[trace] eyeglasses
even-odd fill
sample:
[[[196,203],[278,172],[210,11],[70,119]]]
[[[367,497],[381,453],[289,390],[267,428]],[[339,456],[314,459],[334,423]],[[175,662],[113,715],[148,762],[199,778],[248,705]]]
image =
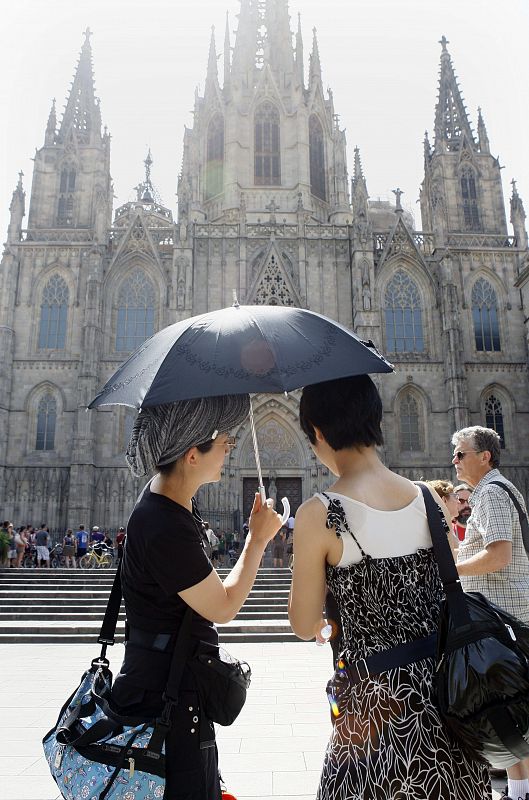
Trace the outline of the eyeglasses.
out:
[[[457,451],[453,453],[453,458],[457,458],[458,461],[462,461],[467,453],[479,453],[484,451],[474,450],[470,450],[468,451]]]
[[[461,504],[467,504],[468,506],[468,499],[464,499],[464,498],[457,497],[458,502]]]
[[[213,442],[213,445],[217,445],[232,449],[236,446],[237,442],[236,443],[236,439],[234,436],[230,436],[226,438],[225,442]]]

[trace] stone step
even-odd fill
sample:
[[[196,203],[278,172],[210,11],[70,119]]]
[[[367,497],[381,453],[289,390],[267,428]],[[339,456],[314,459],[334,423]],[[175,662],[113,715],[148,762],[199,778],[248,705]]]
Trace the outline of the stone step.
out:
[[[50,620],[43,624],[36,622],[24,626],[24,634],[46,634],[71,633],[93,635],[98,635],[101,626],[100,621],[84,621],[80,624],[73,620],[70,625],[66,621],[58,620]],[[217,626],[218,632],[243,633],[251,631],[265,633],[288,633],[291,629],[287,622],[278,619],[264,620],[250,620],[246,623],[235,620]],[[19,627],[18,621],[3,621],[0,625],[0,634],[8,634],[16,632]],[[116,630],[116,636],[123,640],[124,632],[124,624],[119,620]]]
[[[30,599],[31,607],[38,607],[42,609],[54,608],[60,610],[66,607],[70,611],[84,611],[88,608],[99,610],[103,613],[106,607],[106,598],[87,598],[76,595],[69,595],[54,598],[44,597],[12,597],[0,599],[0,613],[5,609],[27,609]],[[278,606],[287,607],[287,596],[268,596],[266,599],[249,596],[244,605],[248,607],[259,607],[265,609]]]
[[[28,590],[22,592],[0,593],[0,605],[8,605],[12,599],[25,600],[33,605],[39,603],[39,598],[56,599],[76,600],[92,599],[107,602],[109,591],[103,591],[63,592],[51,591],[44,594],[38,590]],[[278,590],[252,590],[251,597],[259,599],[278,598],[284,602],[288,597],[289,591],[280,589]]]
[[[34,611],[6,612],[0,611],[0,628],[4,621],[16,621],[23,624],[35,622],[59,621],[72,622],[72,624],[81,623],[85,621],[99,620],[101,625],[105,609],[84,611],[60,611],[46,612]],[[245,607],[237,614],[236,619],[266,620],[271,619],[288,619],[288,614],[286,604],[284,608],[271,610],[263,608],[249,610]],[[119,615],[119,619],[125,620],[125,613],[124,608]]]
[[[94,658],[98,653],[97,634],[86,634],[80,635],[75,633],[65,634],[50,634],[4,633],[0,632],[0,644],[35,644],[39,643],[48,644],[95,644]],[[219,634],[221,645],[235,643],[296,642],[300,641],[289,628],[288,632],[276,632],[246,631],[245,633],[223,632]],[[116,643],[122,642],[122,637],[116,637]]]

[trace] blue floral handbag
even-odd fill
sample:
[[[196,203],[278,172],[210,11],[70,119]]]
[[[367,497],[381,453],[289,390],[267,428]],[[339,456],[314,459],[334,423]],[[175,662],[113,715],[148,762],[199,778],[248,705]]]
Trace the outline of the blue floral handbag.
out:
[[[44,755],[64,800],[157,800],[165,795],[165,740],[170,728],[172,707],[177,704],[179,685],[187,658],[190,614],[186,614],[176,642],[164,697],[165,703],[161,717],[149,720],[115,714],[109,704],[112,681],[112,675],[106,655],[107,646],[114,644],[115,631],[121,600],[121,584],[119,563],[99,638],[102,648],[100,656],[93,660],[77,688],[61,709],[56,725],[43,739]]]

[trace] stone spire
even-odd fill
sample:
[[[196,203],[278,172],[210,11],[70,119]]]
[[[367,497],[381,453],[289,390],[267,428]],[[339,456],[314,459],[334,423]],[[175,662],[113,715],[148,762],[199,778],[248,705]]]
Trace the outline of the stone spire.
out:
[[[90,41],[91,32],[88,27],[84,34],[85,38],[68,98],[57,138],[58,142],[63,143],[70,132],[74,133],[79,144],[90,144],[101,139],[101,118],[99,104],[94,92],[94,81],[92,63],[92,53]]]
[[[212,25],[209,51],[206,84],[206,92],[208,87],[209,86],[218,86],[218,77],[217,58],[215,38],[215,27]]]
[[[448,40],[443,36],[440,42],[442,46],[439,85],[439,92],[435,115],[435,152],[453,152],[459,149],[462,138],[465,138],[470,146],[476,146],[467,113],[453,67],[450,55],[447,49]]]
[[[230,40],[229,19],[229,15],[226,11],[226,21],[224,43],[224,52],[223,56],[224,68],[224,75],[223,84],[224,90],[227,90],[230,82],[231,64],[231,45]]]
[[[21,230],[23,217],[25,216],[25,194],[22,181],[23,175],[22,170],[19,174],[18,183],[13,193],[10,208],[10,220],[8,230],[8,242],[12,243],[20,241]]]
[[[481,108],[478,108],[478,140],[480,152],[485,153],[490,153],[490,148],[488,136],[485,124],[482,115]]]
[[[322,80],[321,67],[317,37],[317,33],[316,28],[313,28],[313,41],[312,52],[310,58],[310,83],[311,87],[313,84]]]
[[[256,55],[258,48],[258,38],[259,16],[256,0],[241,0],[238,26],[233,51],[232,67],[231,71],[232,77],[238,80],[242,79],[253,82],[255,69]]]
[[[424,160],[425,174],[429,170],[432,153],[431,147],[428,134],[426,130],[425,133],[423,142],[424,154]]]
[[[298,14],[298,27],[296,35],[295,61],[296,75],[299,84],[303,89],[304,85],[304,62],[303,41],[301,27],[301,14]]]
[[[264,57],[264,62],[269,64],[274,72],[287,75],[294,73],[294,55],[288,8],[288,0],[266,0],[265,12],[263,21],[266,27],[266,43]]]
[[[53,145],[55,142],[56,131],[57,127],[56,106],[56,102],[55,98],[53,98],[46,129],[45,138],[45,145]]]
[[[528,238],[525,226],[526,213],[525,212],[523,202],[517,191],[516,181],[514,179],[511,181],[512,189],[512,194],[510,202],[510,220],[513,226],[514,232],[516,239],[516,245],[518,248],[527,249],[528,245]]]
[[[354,153],[354,162],[353,175],[351,187],[352,191],[353,224],[356,235],[362,243],[366,242],[370,231],[370,227],[368,201],[369,196],[367,186],[362,167],[359,148],[355,146]]]

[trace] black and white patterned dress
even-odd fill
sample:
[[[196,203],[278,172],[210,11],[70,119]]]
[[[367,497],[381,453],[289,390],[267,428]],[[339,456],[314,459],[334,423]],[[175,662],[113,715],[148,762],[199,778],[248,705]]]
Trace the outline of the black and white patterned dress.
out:
[[[444,729],[433,701],[433,657],[406,666],[389,670],[350,686],[346,677],[339,678],[340,712],[334,721],[332,734],[326,752],[317,798],[321,800],[491,800],[491,792],[488,771],[483,765],[466,758]],[[411,554],[384,558],[371,558],[356,542],[361,554],[361,560],[344,567],[327,565],[327,584],[339,607],[343,634],[343,659],[350,663],[406,642],[426,637],[436,631],[442,587],[432,548],[422,548]],[[327,528],[334,528],[337,536],[352,536],[344,509],[339,499],[328,497]]]

